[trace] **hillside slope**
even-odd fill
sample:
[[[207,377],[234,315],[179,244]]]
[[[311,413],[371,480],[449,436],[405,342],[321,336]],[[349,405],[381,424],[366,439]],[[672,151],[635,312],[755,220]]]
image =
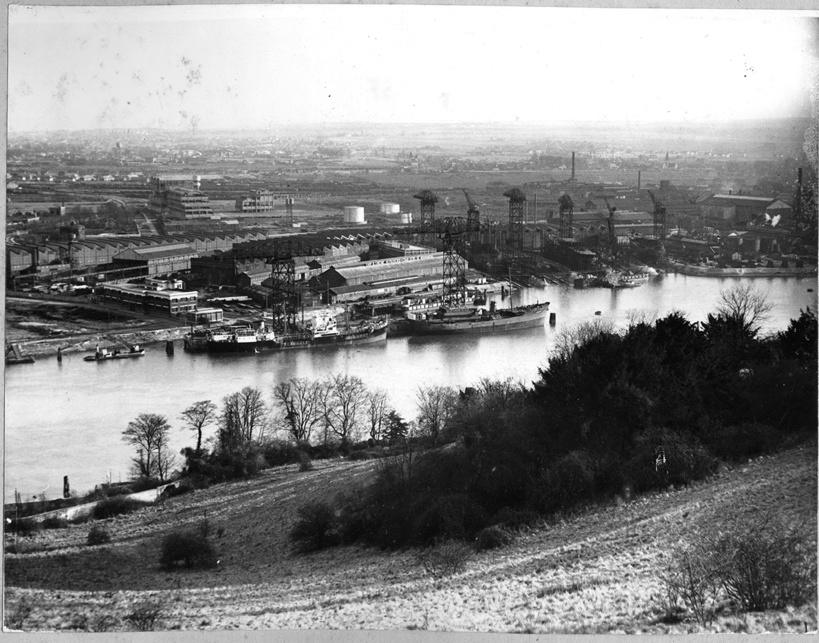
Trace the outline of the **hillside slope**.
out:
[[[803,522],[816,549],[817,457],[815,445],[794,449],[723,471],[712,479],[686,488],[643,496],[628,502],[595,507],[566,520],[521,534],[509,548],[474,555],[463,572],[442,580],[431,579],[418,562],[418,551],[385,552],[361,547],[343,547],[308,555],[293,555],[286,536],[299,506],[306,500],[354,490],[369,479],[377,464],[371,461],[318,463],[315,471],[301,473],[293,466],[269,470],[252,481],[215,486],[109,522],[113,543],[92,548],[84,545],[88,524],[44,532],[18,545],[28,553],[6,554],[7,611],[12,614],[23,605],[31,608],[23,629],[61,629],[78,623],[77,618],[111,614],[117,624],[141,599],[159,599],[164,606],[159,628],[322,628],[411,629],[548,632],[698,632],[695,624],[661,625],[654,595],[661,590],[660,576],[671,546],[708,526],[729,529],[770,509],[789,522]],[[222,563],[217,571],[166,573],[158,568],[159,544],[164,533],[185,525],[193,527],[205,517],[209,521]],[[801,632],[816,629],[816,607],[744,618],[722,617],[714,628],[743,631],[771,630]]]

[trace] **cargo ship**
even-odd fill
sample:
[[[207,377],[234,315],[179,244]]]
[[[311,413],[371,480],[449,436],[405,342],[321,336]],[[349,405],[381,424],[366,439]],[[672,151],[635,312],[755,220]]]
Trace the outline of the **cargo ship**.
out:
[[[474,307],[442,308],[433,313],[420,313],[408,315],[406,324],[409,333],[422,335],[431,334],[457,334],[464,333],[487,334],[542,326],[549,310],[549,302],[498,310],[492,305],[487,309]]]
[[[315,317],[289,330],[276,331],[266,325],[263,319],[257,328],[248,325],[236,326],[222,326],[209,329],[193,329],[185,337],[185,349],[191,351],[201,351],[213,353],[243,353],[302,348],[306,349],[382,341],[386,339],[388,323],[387,319],[378,318],[340,327],[335,317],[328,313],[320,313]]]

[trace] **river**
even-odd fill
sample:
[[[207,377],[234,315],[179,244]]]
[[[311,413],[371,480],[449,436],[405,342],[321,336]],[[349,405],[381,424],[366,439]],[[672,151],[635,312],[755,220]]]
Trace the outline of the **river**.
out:
[[[269,399],[274,384],[294,376],[316,378],[339,372],[359,376],[368,387],[387,390],[391,405],[407,419],[415,416],[415,395],[419,385],[440,384],[463,388],[482,378],[514,378],[528,383],[536,379],[561,329],[595,318],[595,312],[623,328],[636,312],[660,316],[679,309],[692,321],[701,321],[716,308],[721,291],[749,280],[738,278],[719,279],[671,274],[634,289],[617,290],[599,289],[578,290],[564,287],[528,288],[516,296],[515,304],[549,300],[558,320],[555,326],[515,331],[502,335],[441,338],[397,337],[375,345],[311,351],[291,351],[242,356],[219,356],[185,353],[180,346],[173,357],[166,356],[163,345],[148,346],[144,358],[97,363],[84,363],[81,354],[65,354],[60,365],[55,358],[42,358],[33,364],[12,366],[5,371],[5,502],[12,501],[17,488],[26,500],[36,493],[58,498],[62,491],[62,475],[69,475],[72,489],[83,492],[109,477],[114,481],[128,479],[132,449],[121,440],[121,433],[131,419],[144,412],[166,414],[172,426],[171,445],[175,451],[194,443],[195,435],[182,430],[179,414],[194,401],[208,399],[218,402],[225,396],[246,386],[259,387]],[[750,280],[773,307],[763,326],[764,333],[781,330],[806,307],[817,308],[816,279],[792,277]]]

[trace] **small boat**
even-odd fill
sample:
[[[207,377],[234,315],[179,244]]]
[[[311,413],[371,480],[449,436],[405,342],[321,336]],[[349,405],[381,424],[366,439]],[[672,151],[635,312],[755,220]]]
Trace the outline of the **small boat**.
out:
[[[540,287],[542,288],[547,286],[547,281],[541,276],[535,275],[531,275],[528,281],[530,286],[535,287]]]
[[[126,351],[118,348],[104,347],[97,346],[96,351],[91,355],[84,356],[84,361],[93,362],[106,361],[108,360],[134,358],[143,356],[145,352],[143,348],[138,345],[132,345]]]

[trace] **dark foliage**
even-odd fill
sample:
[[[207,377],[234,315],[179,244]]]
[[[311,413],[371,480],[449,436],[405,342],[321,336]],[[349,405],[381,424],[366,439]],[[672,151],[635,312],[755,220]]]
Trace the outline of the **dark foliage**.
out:
[[[57,516],[49,516],[43,520],[42,525],[43,529],[56,529],[63,528],[67,527],[69,523],[67,519]]]
[[[322,502],[315,502],[301,506],[298,511],[298,519],[290,533],[290,537],[299,551],[304,552],[314,551],[338,544],[341,540],[340,526],[334,510],[329,504]]]
[[[745,423],[726,427],[716,427],[708,434],[703,437],[709,450],[716,456],[726,460],[739,460],[750,457],[754,457],[772,451],[780,443],[782,438],[781,434],[769,425],[757,423]]]
[[[153,600],[145,600],[135,605],[132,612],[125,616],[125,620],[129,625],[131,629],[138,631],[152,631],[154,630],[163,610],[161,602]]]
[[[119,515],[130,513],[144,506],[143,503],[121,496],[115,496],[115,497],[104,499],[98,502],[93,509],[93,515],[95,519],[104,519]]]
[[[492,525],[479,531],[475,540],[475,546],[478,551],[482,551],[499,548],[507,545],[512,542],[512,535],[505,529],[497,525]]]
[[[160,561],[160,568],[169,571],[181,568],[190,569],[206,569],[215,567],[217,563],[216,554],[206,535],[202,534],[201,529],[197,531],[181,531],[168,534],[162,542]]]
[[[111,541],[111,535],[105,528],[99,525],[94,525],[89,531],[86,541],[88,545],[93,546],[107,543]]]

